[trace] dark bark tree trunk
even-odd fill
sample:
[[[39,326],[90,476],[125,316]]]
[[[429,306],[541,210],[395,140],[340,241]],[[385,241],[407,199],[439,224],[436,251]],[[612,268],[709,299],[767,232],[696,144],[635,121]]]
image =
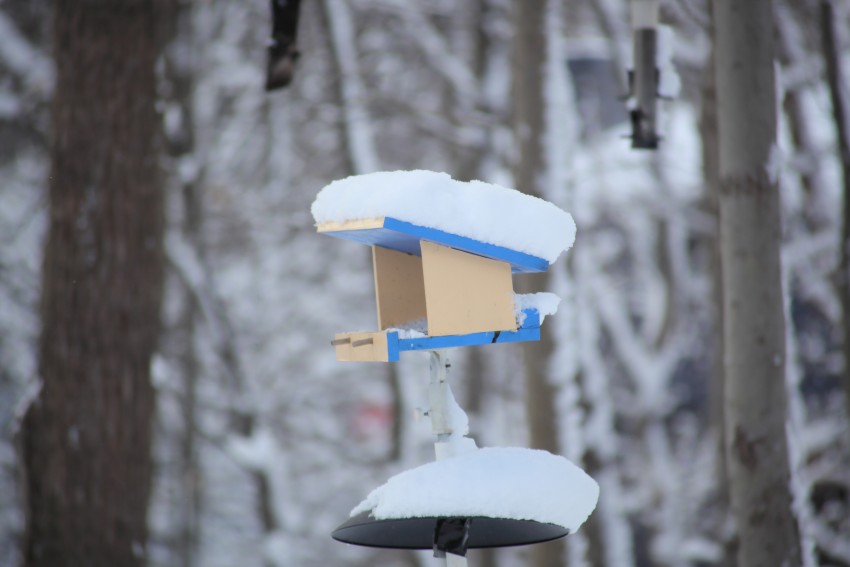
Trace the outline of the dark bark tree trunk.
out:
[[[155,109],[155,65],[160,47],[157,35],[158,11],[154,2],[101,3],[64,1],[55,3],[54,44],[57,78],[53,112],[52,169],[50,179],[50,214],[43,269],[39,366],[42,388],[24,417],[21,439],[22,461],[25,468],[27,525],[23,553],[26,566],[143,566],[147,534],[146,518],[152,472],[151,445],[154,394],[150,377],[151,358],[158,344],[163,273],[163,195],[158,158],[159,117]]]
[[[773,565],[801,565],[799,542],[791,507],[789,462],[785,426],[786,415],[785,362],[785,328],[780,263],[781,224],[778,185],[771,158],[776,140],[776,105],[772,1],[768,0],[717,0],[713,1],[715,32],[715,73],[718,108],[719,158],[719,195],[725,367],[724,409],[726,456],[730,486],[731,505],[738,529],[738,564],[742,567]]]
[[[541,185],[544,167],[544,114],[545,108],[543,67],[546,55],[545,22],[547,0],[519,0],[513,3],[514,34],[512,52],[512,86],[511,99],[513,128],[518,154],[514,169],[514,181],[520,191],[542,198],[543,189]],[[549,365],[554,347],[551,334],[543,332],[540,341],[523,344],[526,413],[530,432],[530,444],[533,448],[542,449],[555,453],[560,453],[555,404],[555,388],[549,380]],[[564,544],[561,540],[531,547],[533,564],[541,567],[562,564],[564,560]],[[525,293],[548,290],[548,272],[518,280],[518,291]]]
[[[843,181],[843,201],[840,247],[837,282],[842,308],[843,349],[844,361],[843,385],[848,418],[850,415],[850,128],[848,121],[850,110],[842,86],[842,78],[841,51],[836,31],[834,8],[830,0],[820,0],[820,16],[822,47],[826,64],[827,78],[831,100]]]
[[[544,131],[543,64],[545,52],[544,20],[546,1],[542,0],[533,2],[522,1],[514,3],[514,19],[515,31],[512,66],[513,70],[512,112],[513,128],[519,152],[514,169],[514,178],[518,189],[531,195],[542,196],[541,178],[544,165],[543,135]],[[553,348],[549,334],[543,333],[542,340],[524,345],[526,378],[526,403],[531,435],[531,444],[535,447],[555,452],[559,450],[556,431],[553,387],[548,382],[546,368]],[[547,288],[548,274],[543,273],[520,280],[519,286],[523,292],[539,291]]]

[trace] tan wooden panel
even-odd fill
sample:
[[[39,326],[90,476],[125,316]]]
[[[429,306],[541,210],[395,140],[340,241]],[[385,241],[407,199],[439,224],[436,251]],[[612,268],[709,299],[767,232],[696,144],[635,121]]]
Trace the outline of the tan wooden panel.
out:
[[[510,263],[485,258],[422,240],[421,245],[429,336],[439,336],[505,330],[516,330],[516,321],[513,302],[513,289]]]
[[[373,264],[378,320],[378,327],[382,330],[427,317],[423,277],[422,262],[420,257],[381,247],[373,247]]]
[[[341,333],[334,336],[334,343],[341,343],[335,345],[337,361],[342,361],[365,362],[369,361],[384,362],[388,362],[388,350],[386,332],[357,332],[353,333]],[[371,344],[365,344],[354,346],[360,341],[368,341],[371,340]]]
[[[328,222],[317,225],[317,233],[353,230],[362,230],[380,228],[384,226],[384,217],[378,217],[380,218],[360,219],[341,222]]]

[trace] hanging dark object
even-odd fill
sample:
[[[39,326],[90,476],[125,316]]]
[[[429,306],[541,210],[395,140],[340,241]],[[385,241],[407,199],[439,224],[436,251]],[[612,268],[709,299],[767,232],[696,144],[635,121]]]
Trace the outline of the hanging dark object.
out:
[[[632,147],[640,149],[657,149],[659,140],[656,127],[657,104],[660,76],[657,59],[658,55],[658,0],[630,0],[631,10],[633,41],[633,68],[628,75],[631,127]]]
[[[301,0],[271,0],[271,7],[273,19],[273,25],[271,43],[268,48],[268,60],[265,89],[269,91],[285,87],[290,84],[294,75],[296,63],[300,55],[296,44],[299,13]]]
[[[634,30],[634,69],[630,74],[630,87],[635,106],[630,111],[632,130],[632,147],[643,149],[657,149],[659,138],[656,128],[657,105],[659,76],[659,71],[656,65],[657,41],[657,33],[655,28],[643,28]]]
[[[331,535],[335,540],[351,544],[371,547],[403,549],[432,549],[438,554],[450,553],[463,556],[467,549],[517,546],[545,542],[566,536],[570,532],[565,527],[536,521],[485,517],[457,518],[437,518],[433,517],[379,520],[369,517],[367,512],[353,517],[338,527]]]

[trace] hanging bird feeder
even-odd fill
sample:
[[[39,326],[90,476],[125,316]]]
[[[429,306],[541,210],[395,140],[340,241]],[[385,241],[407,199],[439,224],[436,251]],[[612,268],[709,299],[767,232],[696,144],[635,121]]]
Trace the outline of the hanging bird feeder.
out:
[[[648,149],[657,149],[659,140],[656,122],[659,79],[660,75],[657,64],[658,36],[657,28],[659,4],[659,0],[631,0],[632,29],[633,37],[633,68],[629,74],[629,96],[632,106],[630,113],[632,132],[631,136],[633,148]]]

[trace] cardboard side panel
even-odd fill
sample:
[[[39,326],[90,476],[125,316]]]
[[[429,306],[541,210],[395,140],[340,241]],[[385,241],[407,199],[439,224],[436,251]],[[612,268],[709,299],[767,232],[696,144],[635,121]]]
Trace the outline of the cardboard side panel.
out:
[[[457,335],[480,332],[510,330],[515,332],[517,328],[514,310],[510,263],[485,258],[429,242],[423,241],[421,245],[429,336]]]
[[[425,291],[423,280],[422,258],[382,247],[373,247],[373,264],[379,329],[383,330],[426,317]]]
[[[333,342],[336,350],[336,357],[338,361],[365,362],[369,361],[388,362],[388,354],[387,337],[385,332],[358,332],[356,333],[342,333],[335,335]]]

